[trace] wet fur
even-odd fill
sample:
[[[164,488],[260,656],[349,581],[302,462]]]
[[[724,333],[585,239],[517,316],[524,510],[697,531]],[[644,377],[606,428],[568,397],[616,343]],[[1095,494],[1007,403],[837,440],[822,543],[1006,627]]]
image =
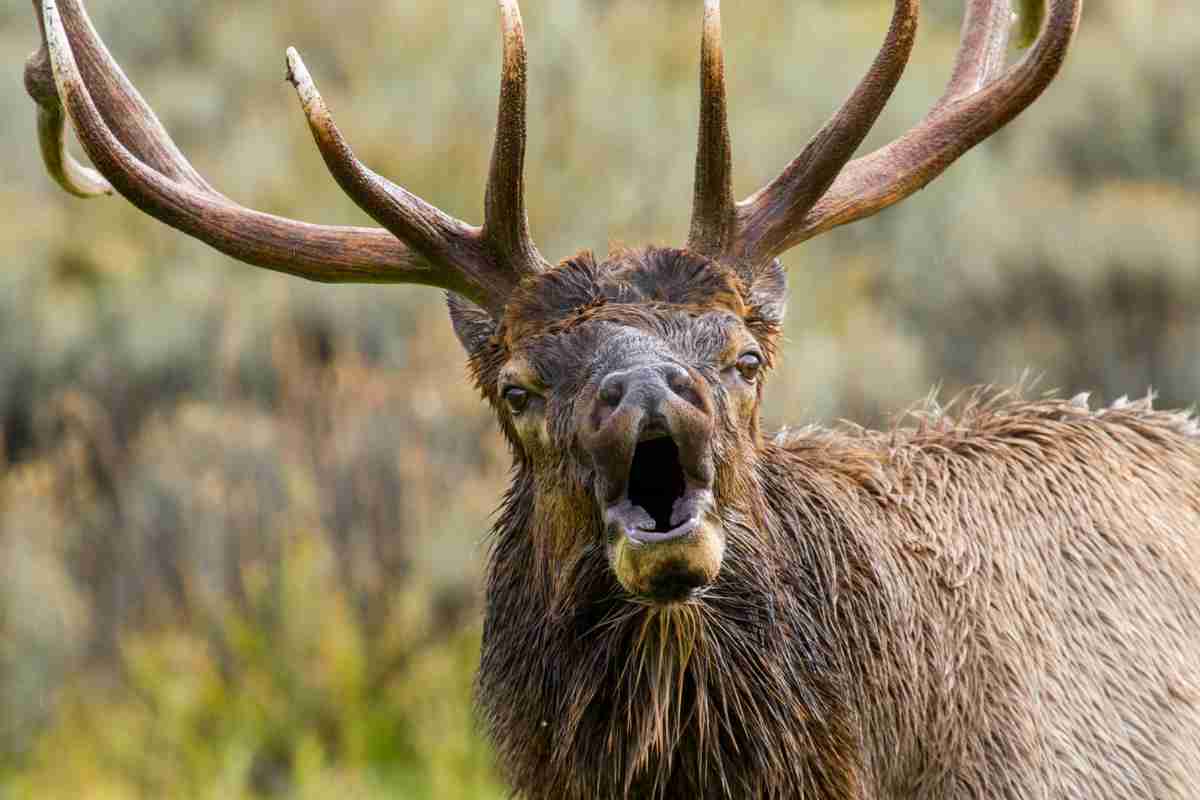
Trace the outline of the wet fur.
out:
[[[756,427],[727,423],[719,436],[717,495],[729,547],[719,580],[702,598],[664,610],[624,596],[606,561],[586,463],[571,447],[566,415],[551,420],[559,449],[530,455],[514,437],[515,475],[493,535],[479,695],[480,711],[514,791],[525,798],[1181,798],[1194,796],[1200,773],[1200,428],[1187,415],[1153,411],[1147,401],[1091,411],[1085,403],[979,393],[944,411],[930,403],[889,432],[808,428],[764,439]],[[485,397],[498,402],[490,382],[516,342],[564,359],[553,347],[591,347],[588,324],[602,318],[671,335],[680,318],[703,328],[706,308],[733,310],[773,346],[783,303],[754,276],[699,270],[663,291],[653,274],[678,276],[696,263],[684,252],[623,254],[604,266],[582,257],[517,300],[500,327],[459,304],[454,319]]]

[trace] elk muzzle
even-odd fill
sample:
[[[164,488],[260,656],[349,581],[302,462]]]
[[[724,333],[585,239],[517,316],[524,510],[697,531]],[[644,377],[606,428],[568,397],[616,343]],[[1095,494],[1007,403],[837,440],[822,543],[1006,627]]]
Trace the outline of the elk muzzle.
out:
[[[608,539],[610,564],[623,588],[642,599],[665,603],[685,601],[717,579],[724,553],[724,534],[713,505],[713,419],[711,395],[704,381],[676,363],[660,362],[611,372],[602,379],[584,406],[583,443],[593,459],[597,470],[596,496],[602,510]]]

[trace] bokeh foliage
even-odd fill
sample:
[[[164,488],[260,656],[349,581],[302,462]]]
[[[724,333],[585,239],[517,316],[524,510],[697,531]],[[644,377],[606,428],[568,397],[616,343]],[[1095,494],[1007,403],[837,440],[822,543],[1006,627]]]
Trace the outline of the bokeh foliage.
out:
[[[470,716],[470,678],[477,655],[485,531],[506,479],[506,449],[469,385],[438,293],[417,287],[324,287],[239,266],[112,201],[82,203],[59,194],[41,172],[19,69],[36,36],[28,1],[0,7],[0,142],[0,556],[0,798],[504,797]],[[1088,0],[1082,33],[1061,79],[1031,111],[906,204],[790,253],[792,297],[785,362],[772,379],[766,416],[773,425],[848,418],[879,425],[929,391],[1043,375],[1041,386],[1111,399],[1156,388],[1164,405],[1187,406],[1200,399],[1200,36],[1200,20],[1187,0]],[[499,62],[493,2],[93,0],[96,24],[195,164],[231,197],[273,212],[324,222],[364,222],[324,172],[283,75],[283,48],[298,45],[361,158],[457,216],[480,219]],[[524,0],[531,52],[529,203],[534,234],[552,258],[613,243],[680,242],[689,210],[700,0]],[[880,41],[890,8],[886,0],[742,0],[725,8],[737,189],[745,195],[777,171],[850,90]],[[924,114],[949,70],[961,12],[959,0],[927,0],[915,62],[867,147],[892,139]]]

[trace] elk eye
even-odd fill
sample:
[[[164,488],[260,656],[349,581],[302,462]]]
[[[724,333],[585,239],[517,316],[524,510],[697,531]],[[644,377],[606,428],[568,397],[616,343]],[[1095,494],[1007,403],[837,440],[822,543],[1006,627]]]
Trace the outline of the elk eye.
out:
[[[762,358],[755,353],[746,353],[739,357],[736,366],[743,379],[750,383],[755,382],[762,368]]]
[[[514,415],[519,415],[527,409],[530,403],[531,395],[529,391],[519,387],[511,386],[503,390],[503,398],[506,403]]]

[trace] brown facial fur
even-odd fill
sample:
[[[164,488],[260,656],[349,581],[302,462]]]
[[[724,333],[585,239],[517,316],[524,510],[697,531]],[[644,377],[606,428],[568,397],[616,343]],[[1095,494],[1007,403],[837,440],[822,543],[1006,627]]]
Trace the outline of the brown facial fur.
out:
[[[641,359],[667,358],[686,366],[699,385],[705,410],[718,422],[712,436],[712,460],[720,466],[717,483],[736,492],[740,480],[727,468],[737,462],[733,454],[756,447],[758,386],[733,379],[729,367],[748,348],[762,355],[767,366],[773,356],[785,285],[777,264],[751,282],[706,258],[678,250],[652,249],[617,253],[602,264],[585,253],[524,284],[510,302],[504,320],[497,326],[487,314],[451,296],[451,309],[457,331],[471,355],[471,367],[481,391],[496,410],[525,478],[534,489],[532,503],[542,535],[536,538],[539,556],[535,568],[541,590],[557,595],[563,585],[563,566],[594,548],[607,549],[610,564],[627,584],[668,562],[671,548],[659,547],[653,557],[624,549],[598,532],[604,527],[593,491],[598,481],[591,455],[581,444],[581,406],[590,401],[603,374]],[[719,520],[713,519],[687,545],[672,548],[709,580],[715,578],[725,546]],[[515,416],[504,404],[503,386],[516,382],[536,394],[534,410]],[[717,503],[734,504],[734,495]]]
[[[836,798],[925,797],[1181,798],[1193,795],[1200,758],[1200,488],[1200,433],[1193,419],[1135,404],[1091,412],[1086,404],[973,397],[951,414],[928,409],[891,433],[808,429],[764,440],[757,419],[762,380],[746,393],[724,383],[720,368],[747,341],[772,358],[783,301],[778,275],[748,280],[682,251],[622,253],[602,265],[583,255],[522,286],[500,325],[455,299],[452,313],[477,381],[513,444],[516,471],[493,535],[479,695],[480,710],[514,790],[526,798]],[[713,586],[691,602],[664,608],[630,596],[615,579],[572,404],[625,347],[666,348],[706,377],[716,408],[714,496],[726,553]],[[537,385],[544,398],[540,419],[514,420],[499,394],[498,379],[506,368]]]

